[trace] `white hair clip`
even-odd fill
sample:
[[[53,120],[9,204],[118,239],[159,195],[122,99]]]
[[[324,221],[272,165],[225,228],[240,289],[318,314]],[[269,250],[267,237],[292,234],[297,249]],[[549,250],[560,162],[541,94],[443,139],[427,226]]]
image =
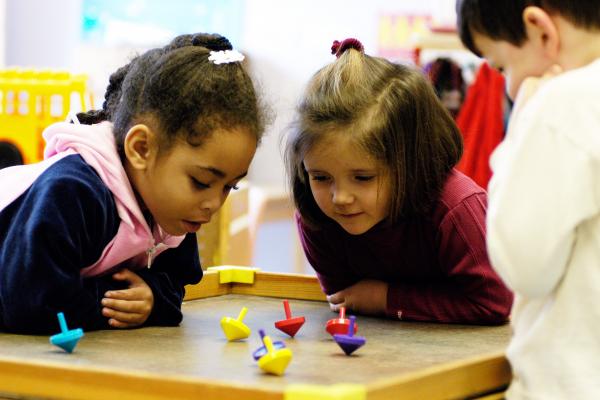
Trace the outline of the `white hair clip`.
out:
[[[245,56],[237,50],[222,50],[220,51],[210,51],[210,55],[208,59],[215,64],[225,64],[235,62],[240,62],[244,60]]]

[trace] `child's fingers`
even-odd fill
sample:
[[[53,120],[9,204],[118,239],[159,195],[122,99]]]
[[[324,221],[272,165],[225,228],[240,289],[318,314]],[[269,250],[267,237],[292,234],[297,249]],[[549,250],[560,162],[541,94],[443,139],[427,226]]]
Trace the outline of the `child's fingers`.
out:
[[[108,322],[111,327],[116,328],[126,328],[133,327],[132,325],[124,323],[114,319],[109,319],[109,321]]]
[[[331,304],[336,304],[343,303],[345,299],[345,295],[342,290],[339,292],[327,296],[327,301]]]
[[[107,298],[122,300],[139,300],[140,298],[140,292],[134,289],[123,289],[121,290],[117,290],[107,291],[104,296]]]
[[[149,313],[148,303],[143,301],[136,301],[108,299],[104,298],[101,303],[105,307],[118,311],[129,313]]]
[[[110,318],[108,322],[111,327],[116,328],[131,328],[141,325],[138,323],[128,323],[120,321],[116,319],[115,319]]]
[[[543,78],[549,78],[554,77],[561,74],[563,71],[562,67],[561,66],[557,64],[553,64],[543,75]]]
[[[109,291],[105,293],[105,298],[117,299],[122,300],[142,300],[152,302],[153,296],[152,291],[141,286],[136,286],[126,289]]]
[[[561,65],[554,64],[540,77],[528,77],[523,80],[519,89],[512,112],[513,118],[524,105],[539,89],[545,82],[554,77],[561,74],[563,71]]]
[[[345,295],[343,291],[341,291],[327,296],[327,301],[329,302],[331,310],[335,312],[339,311],[341,307],[345,307]]]
[[[128,269],[123,269],[118,272],[112,275],[113,279],[121,281],[126,281],[130,283],[132,285],[134,285],[138,283],[143,282],[143,279],[133,272]]]
[[[103,316],[113,319],[117,320],[123,323],[138,325],[142,323],[145,320],[143,314],[123,312],[119,311],[107,307],[103,307],[102,312]]]

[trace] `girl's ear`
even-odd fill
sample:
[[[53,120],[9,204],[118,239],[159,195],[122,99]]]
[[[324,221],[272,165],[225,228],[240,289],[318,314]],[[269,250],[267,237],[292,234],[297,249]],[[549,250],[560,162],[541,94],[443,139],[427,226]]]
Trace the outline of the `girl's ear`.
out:
[[[156,156],[157,148],[154,132],[145,124],[137,124],[130,128],[125,137],[124,142],[124,150],[126,157],[133,168],[139,170],[145,170]]]
[[[547,58],[554,61],[557,59],[560,47],[560,41],[557,27],[554,21],[546,11],[541,8],[533,6],[527,6],[523,12],[523,20],[528,40],[532,42],[542,53]]]

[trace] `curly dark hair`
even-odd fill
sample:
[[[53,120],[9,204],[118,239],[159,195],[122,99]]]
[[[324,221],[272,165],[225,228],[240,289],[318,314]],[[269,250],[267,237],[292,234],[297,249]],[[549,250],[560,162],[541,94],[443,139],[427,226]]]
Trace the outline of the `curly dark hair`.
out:
[[[137,56],[110,76],[102,109],[77,114],[78,120],[86,125],[110,120],[114,125],[114,132],[118,153],[124,158],[123,142],[128,129],[149,115],[157,121],[161,129],[160,143],[162,151],[169,148],[176,138],[181,136],[191,143],[198,144],[217,128],[225,129],[242,127],[252,133],[259,143],[264,129],[265,115],[252,81],[240,62],[234,62],[218,65],[208,60],[211,51],[231,50],[232,46],[228,39],[218,34],[182,34],[162,48],[155,48]],[[196,128],[200,118],[204,127],[201,132]]]

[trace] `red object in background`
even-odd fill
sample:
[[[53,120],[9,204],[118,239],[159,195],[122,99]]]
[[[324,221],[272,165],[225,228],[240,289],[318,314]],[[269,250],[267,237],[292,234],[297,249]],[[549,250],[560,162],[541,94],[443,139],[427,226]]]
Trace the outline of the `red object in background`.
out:
[[[473,83],[469,88],[464,102],[456,119],[457,124],[464,137],[464,154],[456,167],[471,178],[485,190],[492,174],[489,164],[489,159],[494,149],[503,139],[505,134],[504,117],[505,84],[503,76],[484,62],[479,69]]]

